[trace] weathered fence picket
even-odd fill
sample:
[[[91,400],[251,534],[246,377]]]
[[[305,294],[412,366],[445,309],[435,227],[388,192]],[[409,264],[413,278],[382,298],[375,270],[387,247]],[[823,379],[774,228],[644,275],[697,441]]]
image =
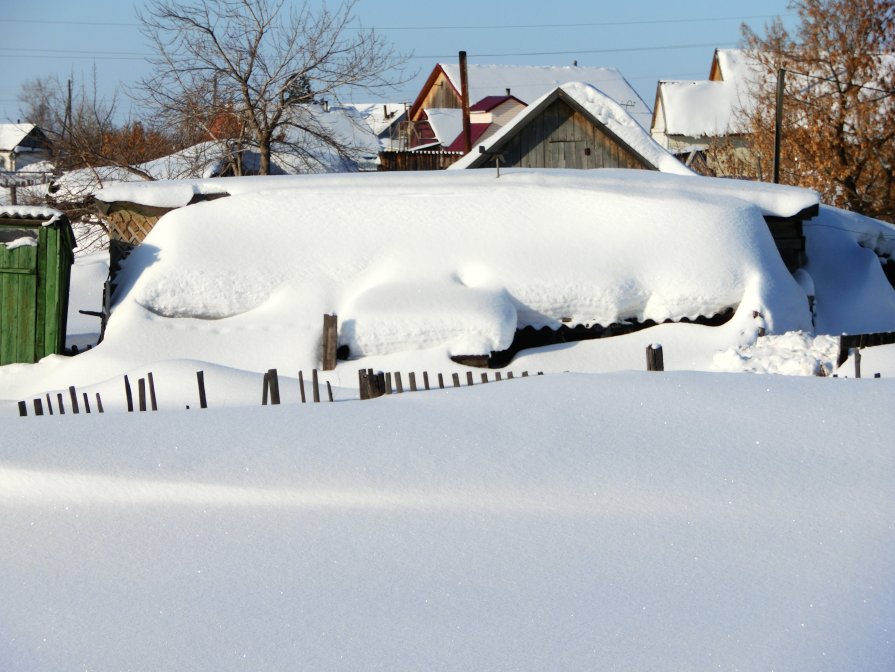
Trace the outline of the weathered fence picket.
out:
[[[207,402],[204,378],[204,371],[199,371],[196,373],[197,379],[198,391],[199,395],[200,407],[202,409],[207,409]]]
[[[125,392],[127,409],[128,412],[134,412],[133,397],[132,392],[128,376],[125,374],[124,379]]]

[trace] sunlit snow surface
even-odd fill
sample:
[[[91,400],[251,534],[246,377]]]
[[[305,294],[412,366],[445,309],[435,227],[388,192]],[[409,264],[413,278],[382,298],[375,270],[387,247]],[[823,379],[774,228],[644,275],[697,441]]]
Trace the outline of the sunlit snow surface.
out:
[[[0,368],[0,671],[51,672],[62,670],[397,670],[691,670],[890,671],[895,657],[895,552],[894,345],[863,350],[864,380],[854,380],[852,359],[832,375],[839,331],[894,330],[893,294],[877,258],[892,253],[892,227],[828,208],[807,228],[809,263],[796,280],[783,268],[760,216],[793,214],[811,204],[811,192],[689,177],[628,174],[505,175],[482,171],[458,176],[336,176],[309,180],[220,181],[234,196],[172,212],[127,262],[105,341],[89,353]],[[509,368],[525,378],[357,401],[357,368],[437,374],[466,371],[446,358],[451,351],[498,346],[516,326],[634,313],[639,317],[707,311],[732,302],[739,311],[723,328],[671,323],[626,336],[522,351]],[[337,403],[301,404],[297,372],[319,366],[322,313],[339,313],[342,340],[365,354],[319,376],[332,384]],[[92,402],[101,393],[107,413],[18,418],[17,400],[66,391],[72,384]],[[71,306],[96,309],[103,261],[86,256],[77,264]],[[135,384],[152,372],[161,412],[124,414],[123,373]],[[262,371],[279,366],[282,406],[261,408]],[[667,372],[643,373],[645,346],[663,344]],[[198,410],[196,371],[203,371],[210,409]],[[816,293],[816,332],[810,330],[806,288]],[[86,338],[97,320],[83,315],[76,329]],[[799,374],[794,376],[729,374],[717,370]]]
[[[597,376],[552,374],[463,389],[405,394],[367,402],[209,410],[5,420],[0,460],[0,595],[0,669],[33,672],[67,669],[190,670],[570,670],[768,669],[883,672],[891,669],[895,621],[893,452],[892,382],[713,374],[632,372]]]

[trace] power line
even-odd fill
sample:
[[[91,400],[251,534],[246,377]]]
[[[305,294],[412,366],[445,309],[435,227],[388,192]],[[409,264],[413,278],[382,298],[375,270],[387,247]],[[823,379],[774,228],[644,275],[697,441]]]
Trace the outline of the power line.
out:
[[[865,85],[856,84],[849,81],[845,86],[868,90],[889,95],[895,95],[895,90],[887,90]],[[837,80],[830,78],[807,74],[787,69],[785,71],[791,74],[802,76],[806,78],[838,84],[842,83]]]
[[[557,23],[523,24],[458,25],[448,26],[372,26],[373,30],[480,30],[527,29],[588,27],[607,27],[668,24],[722,22],[735,20],[740,21],[795,16],[795,14],[769,14],[767,15],[747,15],[707,18],[703,17],[685,18],[651,19],[624,21]],[[132,22],[82,21],[72,21],[45,19],[14,19],[0,18],[0,23],[56,25],[139,27],[143,24]],[[360,27],[350,27],[354,30],[365,29]]]
[[[6,47],[7,48],[0,47],[0,52],[12,52],[12,55],[22,52],[30,53],[56,54],[95,54],[98,52],[91,50],[77,50],[55,49],[12,48]],[[138,52],[120,52],[113,51],[109,52],[102,52],[107,55],[132,56],[147,57],[150,55]],[[1,57],[5,54],[0,54]]]
[[[0,18],[0,23],[30,24],[51,25],[69,25],[92,26],[108,26],[125,27],[129,26],[138,27],[142,24],[129,22],[111,22],[89,21],[73,21],[61,20],[39,19],[4,19]]]
[[[601,49],[594,49],[559,51],[501,53],[470,53],[469,58],[488,58],[514,56],[538,56],[569,55],[648,51],[675,50],[697,48],[718,47],[731,46],[723,43],[714,42],[710,43],[675,45],[667,45],[636,47],[625,47]],[[443,59],[456,57],[456,53],[449,55],[416,55],[410,57],[414,59]]]
[[[481,30],[514,29],[572,28],[577,27],[611,27],[618,26],[693,23],[720,22],[735,20],[748,20],[796,16],[794,14],[772,15],[761,15],[703,18],[654,19],[646,20],[601,22],[558,23],[554,24],[478,25],[452,26],[387,26],[373,27],[374,30]]]

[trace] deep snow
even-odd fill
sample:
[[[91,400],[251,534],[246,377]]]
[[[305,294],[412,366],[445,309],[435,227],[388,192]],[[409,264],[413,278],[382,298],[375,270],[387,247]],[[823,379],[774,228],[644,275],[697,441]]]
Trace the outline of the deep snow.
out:
[[[895,605],[893,521],[895,346],[865,349],[863,370],[883,379],[853,380],[851,361],[830,377],[839,331],[894,330],[893,294],[877,258],[892,253],[892,227],[825,207],[808,235],[809,265],[796,281],[784,270],[760,224],[762,214],[795,212],[811,204],[811,192],[688,177],[624,174],[500,177],[485,171],[451,179],[346,177],[220,182],[235,196],[173,212],[162,220],[144,249],[131,255],[105,343],[81,356],[0,367],[0,669],[27,672],[78,670],[545,670],[892,670]],[[623,272],[683,311],[717,303],[679,290],[700,285],[690,272],[716,279],[710,291],[734,297],[741,309],[724,328],[669,323],[627,336],[524,351],[508,369],[546,373],[497,383],[356,401],[357,370],[465,372],[446,358],[447,344],[494,327],[494,339],[525,311],[507,300],[553,279],[538,319],[559,320],[601,283],[610,290]],[[344,363],[320,376],[334,384],[337,403],[300,404],[296,373],[317,366],[320,313],[332,308],[355,320],[343,337],[383,352]],[[69,387],[103,398],[107,413],[18,419],[15,401]],[[70,310],[98,308],[103,261],[91,255],[78,258]],[[161,412],[125,414],[122,374],[135,381],[153,372]],[[283,406],[260,407],[261,371],[279,365]],[[657,250],[618,261],[598,241],[630,247],[644,232],[658,237]],[[645,346],[663,343],[667,373],[643,373]],[[807,316],[807,288],[815,293],[817,333],[785,330]],[[70,339],[88,340],[98,320],[78,315],[70,323]],[[450,231],[427,231],[418,219],[435,204]],[[430,305],[421,337],[449,336],[437,345],[407,341]],[[481,257],[477,246],[494,223],[505,234]],[[210,409],[199,411],[195,372],[204,371]],[[372,227],[402,233],[374,247]],[[557,217],[557,202],[579,244],[571,245]],[[788,373],[796,376],[730,374],[718,371]],[[634,223],[621,231],[606,212]],[[759,326],[783,332],[757,338]],[[661,259],[681,251],[678,265]]]

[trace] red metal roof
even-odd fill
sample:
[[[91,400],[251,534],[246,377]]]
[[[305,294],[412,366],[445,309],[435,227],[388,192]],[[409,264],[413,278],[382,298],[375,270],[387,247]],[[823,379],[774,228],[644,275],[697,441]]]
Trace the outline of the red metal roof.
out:
[[[491,96],[486,96],[470,107],[470,112],[487,112],[495,108],[501,104],[509,100],[515,100],[524,106],[526,104],[514,96],[510,95],[493,95]]]
[[[492,124],[487,123],[470,123],[471,137],[471,143],[473,147],[477,141]],[[465,151],[465,146],[463,134],[462,132],[444,149],[448,151]]]

